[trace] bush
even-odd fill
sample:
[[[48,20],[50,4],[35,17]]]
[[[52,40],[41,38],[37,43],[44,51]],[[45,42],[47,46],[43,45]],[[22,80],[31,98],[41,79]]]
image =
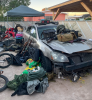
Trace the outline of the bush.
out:
[[[87,18],[84,20],[91,20],[91,18]]]

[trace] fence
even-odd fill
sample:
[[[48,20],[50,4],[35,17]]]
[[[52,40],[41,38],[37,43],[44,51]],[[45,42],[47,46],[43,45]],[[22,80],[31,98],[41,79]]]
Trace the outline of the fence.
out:
[[[7,28],[11,27],[15,27],[16,24],[21,24],[21,25],[26,27],[33,23],[34,22],[30,22],[18,21],[10,21],[8,22],[0,22],[0,25],[5,26]]]
[[[80,31],[83,35],[83,37],[88,39],[92,39],[92,21],[59,21],[58,20],[59,24],[64,24],[66,27],[67,28],[74,30],[76,30]],[[6,28],[13,27],[15,27],[15,24],[20,24],[25,27],[28,27],[29,25],[35,23],[33,22],[28,22],[30,21],[26,22],[20,21],[16,21],[14,22],[7,22],[9,23],[5,22],[0,22],[0,26],[2,24],[3,26],[4,24]]]
[[[67,27],[65,28],[68,28],[80,31],[83,35],[83,37],[88,39],[92,39],[92,21],[59,21],[59,24],[63,24]]]

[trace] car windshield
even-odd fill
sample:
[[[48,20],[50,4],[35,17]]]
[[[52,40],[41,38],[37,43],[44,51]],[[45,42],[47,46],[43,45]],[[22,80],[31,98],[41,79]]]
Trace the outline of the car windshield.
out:
[[[41,33],[44,31],[42,30],[53,29],[56,31],[57,25],[52,25],[54,26],[44,26],[36,28],[38,29],[38,33],[40,40],[41,38]]]

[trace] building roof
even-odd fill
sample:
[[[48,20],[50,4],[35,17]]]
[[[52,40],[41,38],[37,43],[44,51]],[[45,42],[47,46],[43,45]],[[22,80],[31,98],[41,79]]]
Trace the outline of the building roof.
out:
[[[83,16],[68,16],[68,18],[81,18]]]
[[[63,12],[87,12],[83,6],[82,7],[81,2],[84,2],[92,11],[92,1],[91,3],[92,0],[69,0],[69,1],[62,3],[59,4],[51,7],[49,7],[49,11],[50,10],[54,12],[57,12],[58,8],[60,8],[60,11]]]
[[[54,13],[49,10],[44,10],[46,11],[42,11],[43,13],[48,14],[52,14]],[[67,15],[67,13],[61,12],[61,14],[63,14]],[[54,14],[56,14],[55,12]]]

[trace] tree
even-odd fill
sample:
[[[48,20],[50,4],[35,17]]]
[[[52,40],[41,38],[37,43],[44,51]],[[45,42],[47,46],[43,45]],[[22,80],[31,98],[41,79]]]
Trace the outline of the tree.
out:
[[[3,17],[3,13],[4,13],[17,7],[21,5],[29,6],[31,4],[30,0],[0,0],[0,20],[4,18],[1,17]],[[12,18],[8,18],[10,19],[14,19],[13,16]],[[20,16],[19,19],[21,18]],[[15,17],[15,19],[16,19],[16,18]]]
[[[0,11],[1,14],[8,10],[8,8],[6,11],[6,9],[9,5],[10,0],[0,0],[0,4],[1,12]]]
[[[29,1],[31,0],[10,0],[8,7],[8,11],[9,10],[13,9],[21,5],[29,6],[31,2]]]

